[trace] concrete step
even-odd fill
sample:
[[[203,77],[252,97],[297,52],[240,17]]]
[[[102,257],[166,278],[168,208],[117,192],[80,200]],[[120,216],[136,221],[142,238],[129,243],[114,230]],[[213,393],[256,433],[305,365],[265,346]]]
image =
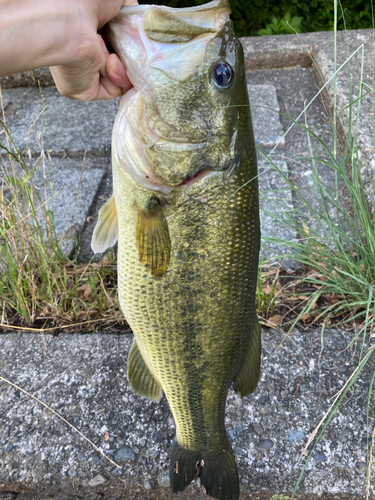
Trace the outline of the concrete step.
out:
[[[168,487],[169,450],[175,433],[174,423],[166,399],[153,403],[133,394],[126,378],[126,362],[133,336],[99,333],[90,335],[62,334],[58,336],[21,333],[8,333],[0,336],[0,397],[0,491],[57,495],[73,495],[88,498],[107,492],[106,498],[111,498],[111,488],[124,498],[136,498],[130,495],[131,488],[140,488],[144,498],[158,486]],[[360,348],[345,350],[352,336],[350,332],[335,330],[327,332],[323,339],[320,329],[308,333],[296,331],[279,347],[284,335],[273,331],[263,331],[263,369],[260,383],[254,395],[242,399],[231,391],[227,400],[226,427],[238,461],[241,490],[245,493],[261,491],[291,494],[305,460],[298,461],[310,434],[332,403],[332,399],[356,366]],[[367,393],[373,370],[369,365],[361,375],[355,389],[345,401],[314,451],[300,491],[310,495],[344,492],[352,498],[360,498],[365,477],[367,440],[366,411]],[[65,422],[29,395],[37,398],[65,419]],[[180,498],[189,498],[193,488]],[[164,498],[162,489],[155,498]],[[370,433],[374,424],[371,416]],[[19,387],[9,385],[5,379]],[[69,424],[79,430],[80,435]]]
[[[112,128],[118,107],[117,100],[90,102],[83,102],[66,98],[60,95],[55,87],[45,87],[40,90],[35,88],[29,88],[7,89],[2,92],[7,126],[11,129],[14,141],[21,152],[25,151],[29,154],[38,154],[42,151],[52,154],[70,154],[88,152],[92,154],[109,154],[110,150]]]

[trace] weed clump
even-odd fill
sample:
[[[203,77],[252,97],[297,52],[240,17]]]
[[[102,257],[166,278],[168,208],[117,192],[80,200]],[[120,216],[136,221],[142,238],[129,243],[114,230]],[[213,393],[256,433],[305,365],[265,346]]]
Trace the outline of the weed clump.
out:
[[[45,188],[43,200],[40,188],[34,182],[36,170],[43,170],[45,186],[49,181],[46,165],[48,159],[44,151],[35,159],[21,155],[6,124],[4,108],[0,125],[0,268],[1,328],[5,329],[11,326],[49,328],[65,327],[75,325],[82,327],[86,325],[92,329],[96,324],[111,323],[125,323],[119,308],[117,297],[116,256],[111,253],[98,263],[78,264],[75,257],[69,258],[62,250],[63,237],[56,235],[52,206],[53,191],[49,199]]]

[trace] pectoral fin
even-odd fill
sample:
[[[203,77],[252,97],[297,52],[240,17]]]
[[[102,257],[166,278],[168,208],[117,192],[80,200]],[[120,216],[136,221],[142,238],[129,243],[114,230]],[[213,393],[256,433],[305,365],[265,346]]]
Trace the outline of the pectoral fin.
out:
[[[128,360],[127,373],[128,379],[133,390],[137,394],[155,401],[159,401],[162,394],[162,386],[157,382],[147,366],[140,352],[135,339],[133,342],[129,355]]]
[[[136,243],[140,261],[151,273],[155,278],[159,278],[165,275],[169,266],[170,258],[171,245],[168,226],[158,202],[156,199],[152,199],[148,207],[142,209],[138,208],[136,219]]]
[[[234,380],[234,390],[240,393],[242,397],[251,394],[257,386],[260,375],[261,345],[261,333],[258,320],[252,328],[250,345],[249,346],[244,362],[240,371]]]
[[[116,243],[118,239],[118,224],[117,211],[115,203],[114,196],[112,195],[99,211],[99,217],[92,236],[91,247],[94,253],[101,253]]]

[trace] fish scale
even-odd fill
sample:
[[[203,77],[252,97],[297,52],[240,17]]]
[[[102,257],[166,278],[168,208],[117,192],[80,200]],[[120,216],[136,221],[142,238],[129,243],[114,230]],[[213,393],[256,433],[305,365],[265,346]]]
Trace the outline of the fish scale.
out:
[[[259,246],[259,228],[253,221],[258,205],[257,191],[248,187],[242,189],[228,202],[229,197],[250,178],[248,166],[243,162],[240,169],[229,180],[217,182],[215,175],[223,177],[222,173],[215,174],[207,180],[207,185],[169,196],[169,205],[165,211],[172,244],[172,253],[168,271],[162,280],[155,280],[140,263],[136,252],[135,223],[137,200],[143,196],[137,192],[145,190],[125,173],[118,172],[127,179],[114,177],[114,197],[129,201],[118,208],[119,232],[118,262],[120,303],[125,316],[136,335],[137,343],[148,366],[163,388],[174,416],[179,443],[191,450],[221,445],[225,437],[223,412],[228,389],[242,363],[254,320],[254,300],[256,277],[254,266]],[[210,200],[206,209],[200,199],[209,196]]]
[[[216,0],[206,5],[183,9],[154,6],[124,7],[107,29],[107,37],[125,65],[134,88],[123,97],[114,126],[112,144],[113,195],[101,209],[92,242],[93,251],[101,252],[118,241],[118,282],[120,305],[135,336],[128,358],[127,375],[136,394],[158,401],[164,391],[175,421],[177,433],[170,452],[170,472],[172,491],[181,491],[198,475],[207,494],[222,500],[239,500],[239,484],[236,460],[225,429],[225,404],[230,386],[244,397],[254,391],[260,375],[260,331],[255,308],[255,297],[260,237],[257,167],[242,48],[234,34],[229,16],[230,8],[226,0]]]

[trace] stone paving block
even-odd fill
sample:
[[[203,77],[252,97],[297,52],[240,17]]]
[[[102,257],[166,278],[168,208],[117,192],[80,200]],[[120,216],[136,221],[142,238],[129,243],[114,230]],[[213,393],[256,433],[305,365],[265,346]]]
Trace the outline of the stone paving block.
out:
[[[294,232],[282,222],[287,220],[287,212],[293,211],[293,203],[291,190],[287,182],[277,170],[275,167],[268,163],[263,163],[263,158],[259,155],[258,159],[259,169],[260,210],[261,232],[262,239],[260,255],[260,259],[272,262],[280,260],[277,256],[286,254],[288,249],[286,247],[270,241],[265,241],[266,238],[275,238],[282,239],[289,241],[294,239]],[[299,265],[291,257],[279,261],[285,269],[295,268]],[[289,174],[286,162],[281,162],[276,165],[287,178]]]
[[[86,158],[83,170],[82,169],[83,159],[78,157],[64,159],[56,157],[39,164],[32,175],[31,182],[35,185],[37,195],[40,199],[34,197],[34,204],[36,209],[42,204],[45,209],[53,211],[54,217],[56,234],[65,253],[70,254],[74,247],[77,238],[81,232],[85,223],[90,209],[105,173],[105,165],[109,158],[102,158],[103,168],[97,168],[100,164],[97,159]],[[43,231],[47,228],[43,210],[40,209],[36,212]]]
[[[350,63],[345,65],[337,74],[335,86],[333,79],[327,87],[329,97],[324,94],[327,107],[332,113],[334,100],[336,98],[338,115],[340,123],[339,128],[343,142],[346,143],[346,136],[351,137],[357,146],[360,160],[360,168],[365,191],[372,206],[375,202],[375,157],[374,112],[374,95],[373,91],[374,85],[373,75],[375,63],[374,59],[373,30],[359,30],[341,34],[338,38],[337,63],[337,69],[358,49],[360,50],[351,58]],[[321,83],[326,82],[334,75],[334,52],[333,39],[319,42],[316,53],[314,53],[314,60],[322,76]],[[364,69],[361,82],[361,65]]]
[[[284,131],[280,119],[279,113],[280,109],[277,97],[275,86],[266,84],[262,85],[254,85],[248,84],[248,89],[255,139],[256,143],[265,146],[274,146],[278,144],[281,146],[285,144]]]
[[[41,400],[57,412],[102,450],[105,457],[67,424],[25,393],[0,379],[0,491],[37,492],[41,494],[77,494],[87,498],[95,491],[109,490],[120,480],[123,489],[129,484],[143,485],[145,477],[151,486],[159,481],[168,487],[168,456],[175,429],[168,405],[164,397],[156,404],[133,394],[126,378],[126,360],[133,336],[107,333],[49,335],[14,333],[0,335],[0,375]],[[332,403],[332,398],[343,385],[355,368],[361,346],[345,349],[352,337],[352,333],[339,330],[326,331],[323,339],[320,329],[309,333],[296,331],[286,340],[283,334],[273,331],[263,331],[263,369],[260,383],[254,395],[242,399],[231,390],[227,400],[226,423],[228,434],[237,455],[241,488],[243,492],[261,491],[291,493],[304,462],[297,462],[310,434]],[[353,498],[361,495],[365,475],[367,438],[366,411],[367,392],[372,375],[371,362],[360,375],[356,387],[329,425],[326,432],[314,451],[300,490],[308,494],[344,493]],[[374,426],[373,415],[370,411],[369,434]],[[108,461],[105,456],[117,462],[120,468]]]
[[[55,153],[91,151],[90,152],[108,153],[110,151],[112,128],[118,108],[117,100],[90,102],[83,102],[62,97],[55,88],[42,88],[43,100],[38,88],[3,90],[3,98],[7,125],[11,130],[15,143],[20,151],[30,151],[38,153],[43,150]]]
[[[12,133],[15,143],[20,151],[30,151],[39,153],[43,149],[54,153],[87,151],[108,153],[110,148],[112,128],[118,107],[117,101],[83,102],[68,99],[60,95],[55,88],[46,88],[42,89],[43,101],[38,88],[4,90],[3,94],[6,122]],[[282,138],[283,132],[278,113],[279,109],[275,87],[271,85],[248,85],[249,93],[252,109],[253,121],[256,142],[263,145],[274,145]],[[281,145],[286,141],[282,140]]]
[[[283,224],[284,213],[293,209],[292,196],[291,191],[287,183],[272,165],[265,161],[264,157],[258,152],[260,203],[260,213],[262,240],[260,259],[275,261],[280,254],[285,253],[285,248],[273,243],[265,242],[265,238],[282,238],[290,241],[293,237],[293,232]],[[255,85],[247,84],[250,101],[254,133],[256,143],[263,147],[281,146],[285,145],[284,132],[279,113],[280,109],[275,86],[267,84]],[[290,257],[282,261],[283,267],[287,269],[298,266]],[[288,176],[287,163],[278,161],[278,168]]]
[[[83,162],[77,159],[62,160],[60,159],[53,159],[50,171],[50,175],[45,179],[41,168],[36,171],[35,185],[40,186],[40,193],[42,193],[42,200],[48,199],[53,196],[49,205],[52,209],[54,214],[55,226],[57,236],[62,239],[61,244],[63,251],[68,255],[74,247],[75,242],[82,230],[85,223],[91,206],[104,176],[104,170],[96,168],[85,168],[82,173],[77,167]],[[44,188],[46,179],[47,180],[46,191]]]
[[[322,96],[331,115],[334,99],[336,99],[338,114],[338,131],[344,144],[347,136],[354,137],[359,152],[361,172],[365,190],[372,206],[375,202],[375,150],[374,127],[374,102],[373,83],[374,58],[373,51],[373,29],[368,29],[359,30],[337,31],[337,69],[344,65],[342,69],[337,73],[335,86],[332,78]],[[264,37],[251,37],[240,39],[243,45],[247,69],[277,68],[299,64],[303,66],[312,66],[321,88],[334,74],[334,34],[331,30],[327,32],[303,33],[296,35],[280,35]],[[359,104],[360,110],[358,122],[356,118]],[[362,65],[363,63],[363,74],[361,79]],[[350,56],[350,63],[347,62]]]

